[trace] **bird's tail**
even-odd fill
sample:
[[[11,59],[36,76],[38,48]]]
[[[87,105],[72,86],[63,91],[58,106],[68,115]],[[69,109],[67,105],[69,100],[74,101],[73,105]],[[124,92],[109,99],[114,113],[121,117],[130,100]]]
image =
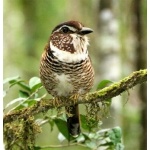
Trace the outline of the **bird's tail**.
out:
[[[67,125],[69,133],[74,137],[77,137],[80,133],[80,129],[79,114],[79,110],[78,105],[74,105],[74,106],[65,107],[66,112],[67,116]]]

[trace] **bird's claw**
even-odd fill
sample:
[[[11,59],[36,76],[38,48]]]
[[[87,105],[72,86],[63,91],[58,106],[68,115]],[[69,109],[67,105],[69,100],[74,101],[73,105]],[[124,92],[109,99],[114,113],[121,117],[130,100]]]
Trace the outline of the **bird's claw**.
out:
[[[75,94],[71,96],[70,97],[70,98],[73,102],[73,104],[77,104],[79,98],[79,94]]]
[[[58,97],[55,97],[53,101],[53,106],[58,107],[60,105],[60,101]]]

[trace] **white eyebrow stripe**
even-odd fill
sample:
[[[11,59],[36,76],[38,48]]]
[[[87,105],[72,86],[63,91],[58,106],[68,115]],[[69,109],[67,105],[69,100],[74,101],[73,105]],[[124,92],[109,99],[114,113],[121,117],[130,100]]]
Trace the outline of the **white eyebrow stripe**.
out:
[[[68,27],[69,29],[70,30],[74,32],[78,30],[76,29],[75,28],[70,26],[64,25],[63,27],[62,25],[62,29],[64,27]]]
[[[73,27],[65,25],[64,25],[62,26],[58,29],[55,31],[53,32],[58,32],[59,31],[64,27],[68,27],[69,29],[70,30],[74,32],[76,32],[78,30]]]

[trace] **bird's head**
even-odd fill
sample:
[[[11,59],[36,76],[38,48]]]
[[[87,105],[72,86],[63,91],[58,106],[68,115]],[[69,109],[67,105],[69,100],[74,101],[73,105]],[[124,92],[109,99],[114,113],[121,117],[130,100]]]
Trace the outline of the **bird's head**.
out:
[[[92,32],[93,32],[93,30],[89,28],[83,26],[83,24],[77,21],[67,21],[69,22],[65,22],[58,25],[53,29],[51,34],[49,43],[50,45],[50,50],[52,51],[53,55],[57,57],[60,61],[71,62],[77,62],[86,59],[88,56],[87,45],[88,47],[88,39],[86,35]]]

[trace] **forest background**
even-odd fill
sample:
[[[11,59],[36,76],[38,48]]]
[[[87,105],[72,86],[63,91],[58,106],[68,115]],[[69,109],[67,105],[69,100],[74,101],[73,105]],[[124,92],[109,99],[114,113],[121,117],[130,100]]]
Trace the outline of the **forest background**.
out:
[[[39,76],[39,64],[41,55],[53,28],[60,23],[69,20],[77,20],[81,22],[85,25],[93,29],[94,33],[89,36],[90,40],[89,52],[92,60],[96,75],[94,87],[96,87],[100,81],[105,79],[113,81],[118,81],[134,71],[146,68],[147,44],[147,0],[128,0],[124,1],[120,0],[61,0],[42,0],[44,1],[36,0],[15,0],[11,4],[9,0],[5,0],[4,3],[4,68],[4,79],[9,77],[18,76],[18,75],[25,80],[29,80],[32,76]],[[129,95],[126,93],[113,99],[111,108],[110,117],[103,120],[102,128],[107,128],[116,126],[120,126],[122,128],[123,136],[123,142],[127,150],[146,150],[147,122],[147,110],[146,85],[144,84],[134,87],[129,93]],[[44,131],[37,139],[38,144],[46,145],[49,141],[45,133],[48,133],[50,129],[48,125],[44,125],[43,130]],[[18,87],[12,87],[14,88],[4,99],[4,107],[11,100],[16,98],[18,93],[16,91]],[[51,134],[56,137],[57,133],[57,129]],[[54,138],[51,142],[57,145],[57,142]]]

